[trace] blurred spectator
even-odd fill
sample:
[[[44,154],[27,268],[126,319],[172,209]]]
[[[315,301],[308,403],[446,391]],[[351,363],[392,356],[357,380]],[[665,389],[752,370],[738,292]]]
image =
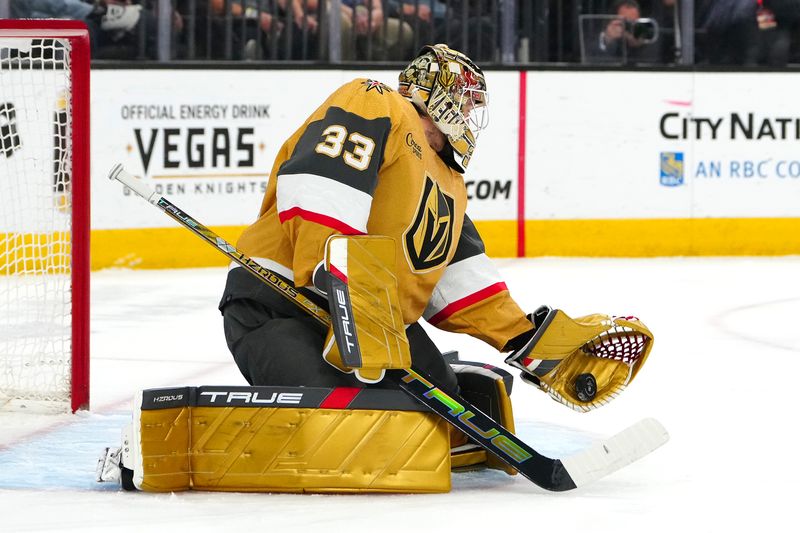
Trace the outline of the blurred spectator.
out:
[[[389,15],[409,24],[413,32],[413,52],[419,49],[424,45],[436,42],[434,28],[444,27],[447,9],[445,4],[437,0],[388,0],[386,4]]]
[[[656,46],[659,50],[660,58],[660,62],[666,64],[674,64],[679,59],[678,55],[682,45],[675,40],[680,34],[675,32],[676,26],[679,22],[679,4],[677,0],[657,0],[651,4],[652,17],[657,23],[659,27],[659,38]]]
[[[791,8],[785,10],[781,9],[779,15],[776,7],[776,16],[783,17],[786,24],[788,26],[791,37],[791,41],[788,62],[792,64],[800,64],[800,0],[790,0],[789,4]]]
[[[279,42],[282,50],[282,57],[293,59],[317,59],[319,55],[319,49],[321,37],[320,32],[320,2],[316,0],[290,0],[291,5],[287,14],[286,0],[278,0],[279,12],[285,22]]]
[[[346,61],[355,59],[378,60],[406,60],[412,55],[413,35],[411,26],[407,23],[393,17],[385,17],[383,9],[382,0],[341,0],[342,17],[341,21],[342,59]]]
[[[435,41],[445,44],[468,55],[473,61],[484,62],[495,61],[499,40],[498,7],[497,3],[483,0],[449,0],[445,4],[445,12],[441,22],[435,25],[436,29]],[[441,8],[435,4],[443,2],[435,2],[433,11],[435,15]]]
[[[81,0],[10,0],[10,13],[12,18],[60,18],[86,21],[90,19],[94,25],[105,13],[105,6],[101,4],[93,4],[85,3]]]
[[[792,42],[792,33],[797,31],[797,24],[800,19],[800,0],[757,0],[756,21],[759,29],[758,34],[757,63],[775,67],[784,66],[789,62]]]
[[[110,16],[114,10],[138,10],[140,17],[134,27],[127,29],[119,29],[115,31],[101,31],[98,37],[98,58],[105,59],[157,59],[157,17],[155,12],[156,6],[155,0],[103,0],[108,6],[109,11],[106,17]],[[174,36],[178,36],[183,30],[183,19],[177,11],[172,10],[172,26],[171,30]]]
[[[657,63],[660,59],[660,50],[652,44],[651,40],[637,34],[635,24],[641,17],[640,6],[636,0],[618,0],[613,4],[612,13],[616,17],[607,21],[603,30],[599,35],[588,35],[586,45],[586,57],[589,62],[609,63]]]
[[[210,31],[211,35],[206,36],[206,56],[215,59],[224,59],[228,53],[231,59],[259,59],[269,57],[271,46],[278,43],[271,40],[273,30],[279,33],[282,26],[276,2],[259,0],[207,0],[210,8],[210,23],[208,28],[202,28],[201,33]],[[205,13],[201,13],[201,22],[207,13],[208,8]],[[227,38],[231,39],[230,45],[226,45]],[[232,20],[227,19],[229,14]]]
[[[85,2],[81,0],[10,0],[10,13],[12,18],[63,18],[83,21],[89,30],[91,37],[92,55],[96,56],[103,45],[120,39],[126,34],[132,32],[141,20],[142,5],[131,5],[111,0],[98,0],[94,2]]]
[[[757,4],[756,0],[697,0],[696,6],[698,13],[696,27],[705,31],[705,37],[700,48],[701,56],[706,62],[717,65],[753,65],[757,64],[759,32],[756,16]]]
[[[319,42],[319,23],[318,10],[319,4],[317,0],[179,0],[180,10],[185,13],[193,12],[196,22],[192,27],[194,34],[187,39],[194,39],[199,49],[195,54],[208,59],[313,59],[317,57]]]
[[[789,63],[793,32],[800,20],[800,0],[699,0],[697,26],[706,32],[705,38],[702,42],[700,61],[716,65],[758,65],[781,66]]]
[[[269,33],[273,27],[273,14],[270,12],[271,4],[266,2],[259,2],[255,0],[246,0],[244,2],[233,0],[229,1],[223,0],[211,0],[211,7],[214,15],[220,17],[226,15],[226,8],[230,5],[230,12],[233,17],[249,19],[257,22],[258,27],[265,33]]]

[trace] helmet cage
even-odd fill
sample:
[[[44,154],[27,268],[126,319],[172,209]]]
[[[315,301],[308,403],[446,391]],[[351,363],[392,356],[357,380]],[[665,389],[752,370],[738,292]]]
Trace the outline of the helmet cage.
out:
[[[418,56],[400,75],[400,93],[409,98],[420,108],[425,110],[439,130],[446,135],[453,149],[457,170],[464,172],[471,158],[480,131],[488,125],[488,96],[484,77],[481,71],[466,56],[450,49],[444,45],[425,46]]]

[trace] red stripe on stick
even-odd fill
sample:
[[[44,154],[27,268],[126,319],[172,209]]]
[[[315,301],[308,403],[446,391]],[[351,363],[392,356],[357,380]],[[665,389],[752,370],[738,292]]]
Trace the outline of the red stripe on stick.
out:
[[[525,165],[526,161],[525,157],[526,145],[526,100],[527,94],[526,71],[520,71],[519,90],[518,144],[518,182],[517,215],[517,253],[518,257],[525,257],[526,253],[525,240]]]
[[[346,408],[362,389],[351,387],[336,387],[322,402],[319,406],[319,408],[332,409],[342,409]]]
[[[339,220],[329,216],[305,210],[299,207],[293,207],[285,211],[279,212],[279,221],[283,223],[293,218],[298,216],[303,219],[312,222],[331,228],[345,235],[360,235],[364,233],[356,229]]]
[[[502,291],[507,290],[507,285],[503,282],[498,282],[458,300],[454,301],[430,318],[428,322],[434,325],[446,319],[455,313],[461,310]]]

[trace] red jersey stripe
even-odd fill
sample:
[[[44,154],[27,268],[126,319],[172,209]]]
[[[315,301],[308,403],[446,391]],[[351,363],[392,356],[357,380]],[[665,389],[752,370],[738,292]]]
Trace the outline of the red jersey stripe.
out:
[[[429,323],[435,324],[446,319],[455,313],[464,309],[472,305],[493,295],[508,289],[505,282],[498,282],[484,288],[465,297],[455,301],[449,304],[429,319]]]
[[[345,235],[360,235],[364,233],[355,229],[341,221],[329,216],[305,210],[299,207],[293,207],[285,211],[279,212],[279,219],[282,224],[297,216],[305,220],[319,224],[333,229]]]

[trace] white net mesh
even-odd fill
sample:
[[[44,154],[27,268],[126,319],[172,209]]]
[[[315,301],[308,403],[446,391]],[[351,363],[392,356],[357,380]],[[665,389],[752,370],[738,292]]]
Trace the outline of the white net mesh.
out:
[[[584,345],[582,351],[593,356],[623,362],[629,366],[638,361],[645,352],[649,339],[644,335],[627,326],[614,325],[611,329],[602,333]]]
[[[70,397],[71,363],[71,260],[70,256],[71,216],[70,178],[72,157],[71,132],[69,40],[10,38],[0,35],[0,404],[33,401],[67,403]]]

